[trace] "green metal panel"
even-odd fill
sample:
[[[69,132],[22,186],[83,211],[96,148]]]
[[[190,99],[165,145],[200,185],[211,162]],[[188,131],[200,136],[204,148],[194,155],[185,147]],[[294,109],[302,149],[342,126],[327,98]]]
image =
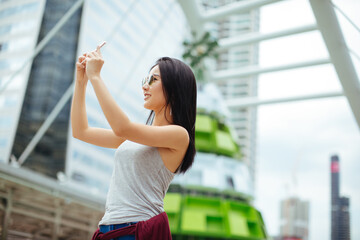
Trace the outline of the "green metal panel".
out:
[[[231,235],[236,236],[240,236],[245,237],[251,235],[249,234],[248,223],[246,218],[243,214],[236,212],[233,211],[228,213],[229,229],[230,236]]]
[[[231,235],[234,235],[246,237],[251,237],[257,239],[261,239],[265,237],[265,235],[262,229],[263,223],[261,218],[258,213],[258,211],[251,206],[245,203],[233,201],[229,201],[225,204],[227,204],[227,209],[230,226]],[[240,223],[238,226],[234,225],[232,221]],[[246,218],[246,222],[242,221]]]
[[[182,198],[181,194],[177,193],[173,193],[171,194],[167,194],[165,198],[164,199],[164,209],[166,212],[168,216],[170,228],[171,232],[175,233],[178,232],[180,217],[181,209],[182,203],[181,205]]]
[[[204,115],[197,115],[195,127],[195,143],[197,151],[212,152],[216,145],[215,138],[213,133],[216,131],[217,127],[216,121],[213,120],[210,116]]]
[[[231,156],[235,155],[236,154],[238,150],[229,132],[225,132],[219,130],[215,132],[216,144],[217,149],[219,153],[224,155]]]
[[[178,236],[192,236],[194,240],[198,237],[211,237],[215,239],[225,239],[257,240],[266,239],[266,233],[262,218],[258,211],[248,203],[239,201],[222,199],[218,197],[192,196],[185,194],[181,195],[178,193],[168,193],[165,198],[164,208],[169,217],[170,227],[173,235]]]
[[[167,194],[165,199],[164,200],[164,210],[165,208],[167,212],[178,213],[180,213],[181,207],[181,202],[182,198],[181,194],[177,193],[171,193]]]
[[[212,236],[217,235],[221,236],[225,234],[224,215],[221,200],[216,198],[209,198],[199,197],[185,196],[183,218],[182,227],[186,226],[189,227],[191,224],[191,228],[186,228],[181,230],[188,233],[195,231],[193,230],[198,229],[197,234],[204,235],[208,235],[210,232]],[[200,223],[197,229],[194,225],[196,225],[198,220]],[[193,217],[197,221],[189,219],[189,216]],[[184,221],[189,221],[192,223],[184,223]]]
[[[235,141],[232,137],[229,127],[221,123],[220,124],[218,119],[211,115],[201,114],[197,114],[195,129],[195,146],[198,151],[215,153],[220,155],[224,155],[237,158],[241,155],[238,146]]]
[[[196,120],[195,126],[196,132],[200,132],[211,133],[216,129],[213,129],[214,125],[213,127],[212,118],[211,120],[210,116],[204,115],[197,115]]]
[[[204,212],[195,211],[188,209],[183,211],[182,216],[181,231],[187,233],[201,233],[206,232],[206,213]]]

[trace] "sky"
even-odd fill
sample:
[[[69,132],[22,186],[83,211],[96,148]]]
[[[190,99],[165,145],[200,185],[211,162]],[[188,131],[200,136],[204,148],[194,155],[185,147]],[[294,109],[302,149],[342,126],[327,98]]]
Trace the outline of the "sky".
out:
[[[280,201],[290,196],[295,196],[310,203],[309,240],[330,239],[330,157],[336,153],[340,159],[340,195],[350,197],[351,239],[360,239],[360,173],[360,128],[356,123],[354,116],[345,97],[336,97],[331,98],[258,106],[257,155],[256,197],[255,205],[262,213],[268,231],[271,236],[279,235],[280,221]],[[258,93],[260,99],[267,99],[329,92],[342,91],[341,84],[332,65],[328,64],[314,67],[260,75]],[[316,31],[299,35],[266,41],[260,44],[260,66],[270,66],[325,58],[329,56],[320,32]],[[309,1],[299,0],[290,0],[262,7],[260,17],[260,32],[270,32],[315,23],[315,21]],[[339,13],[338,18],[342,27],[348,47],[360,55],[360,33],[347,22]],[[338,0],[332,1],[356,23],[360,27],[360,1],[354,0]],[[353,61],[356,69],[360,69],[360,60],[352,56]]]

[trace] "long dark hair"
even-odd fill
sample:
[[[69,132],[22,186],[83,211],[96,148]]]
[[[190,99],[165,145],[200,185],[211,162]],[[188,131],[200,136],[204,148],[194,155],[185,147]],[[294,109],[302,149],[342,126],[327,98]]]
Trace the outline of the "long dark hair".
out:
[[[195,77],[189,66],[177,59],[166,57],[159,58],[150,70],[157,65],[159,66],[163,90],[166,101],[164,115],[168,107],[170,107],[174,124],[182,126],[187,130],[189,137],[189,143],[187,151],[182,162],[177,171],[180,173],[185,173],[192,165],[196,153],[195,144],[195,128],[196,112],[197,90]],[[152,124],[154,117],[154,111],[151,111],[146,123],[148,124]]]

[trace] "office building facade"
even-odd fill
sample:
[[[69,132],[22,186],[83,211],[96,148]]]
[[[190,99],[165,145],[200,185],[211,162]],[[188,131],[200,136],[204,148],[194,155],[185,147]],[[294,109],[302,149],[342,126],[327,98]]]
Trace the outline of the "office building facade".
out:
[[[281,201],[281,215],[280,238],[283,239],[296,239],[307,240],[309,236],[309,201],[304,201],[296,197],[291,197]]]
[[[51,112],[69,87],[73,81],[74,61],[76,54],[82,8],[79,8],[43,49],[35,58],[32,64],[28,80],[23,104],[12,149],[12,153],[18,158],[35,135],[40,127],[49,116]],[[58,172],[65,172],[65,160],[68,136],[70,105],[69,99],[41,139],[23,164],[23,166],[34,170],[48,176],[56,178]],[[51,0],[47,0],[45,5],[43,17],[38,38],[38,42],[45,38],[61,18],[72,6],[76,2],[73,0],[63,1]]]
[[[340,170],[339,159],[338,155],[332,155],[331,158],[331,164],[330,168],[331,172],[331,240],[350,240],[350,217],[349,208],[350,202],[349,198],[340,196]]]
[[[0,91],[0,162],[8,162],[12,153],[13,144],[18,126],[20,116],[25,97],[26,90],[31,70],[32,60],[25,65],[26,61],[31,58],[32,53],[33,53],[38,42],[38,37],[40,33],[41,25],[45,7],[45,1],[41,0],[35,0],[31,1],[1,1],[0,6]],[[21,70],[17,73],[20,68]]]
[[[237,141],[240,146],[243,157],[243,161],[248,165],[253,183],[255,182],[256,152],[257,113],[257,109],[250,107],[239,108],[231,109],[229,117],[230,122],[238,137]],[[205,28],[215,37],[219,40],[228,38],[241,36],[248,33],[259,31],[259,9],[253,9],[253,10],[229,16],[216,21],[205,24]],[[258,64],[258,44],[256,43],[226,49],[219,52],[219,56],[215,64],[215,69],[219,71],[229,69],[237,69]],[[242,77],[227,79],[217,82],[217,84],[225,99],[230,99],[242,97],[253,97],[257,96],[257,85],[258,80],[257,76]],[[202,5],[205,11],[207,11],[228,5],[242,0],[211,0],[209,1],[202,1]]]

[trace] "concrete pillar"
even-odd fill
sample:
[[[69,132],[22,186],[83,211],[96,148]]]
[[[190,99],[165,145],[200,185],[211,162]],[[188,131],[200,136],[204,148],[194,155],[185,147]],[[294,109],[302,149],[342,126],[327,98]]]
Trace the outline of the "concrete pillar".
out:
[[[8,193],[8,195],[6,199],[5,200],[5,209],[2,228],[2,233],[1,240],[6,240],[8,236],[8,230],[11,214],[13,204],[12,201],[12,189],[10,189]]]

